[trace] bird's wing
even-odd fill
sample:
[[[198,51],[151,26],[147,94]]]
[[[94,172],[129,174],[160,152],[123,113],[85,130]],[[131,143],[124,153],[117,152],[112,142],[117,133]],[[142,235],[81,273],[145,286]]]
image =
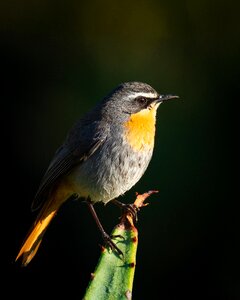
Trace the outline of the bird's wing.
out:
[[[104,143],[106,136],[106,129],[105,134],[99,133],[93,123],[89,126],[85,126],[85,130],[80,127],[78,133],[78,130],[73,130],[74,134],[70,134],[70,136],[64,145],[58,149],[44,176],[43,177],[38,190],[34,199],[32,203],[31,210],[37,210],[42,204],[46,195],[51,187],[64,175],[71,171],[73,167],[81,163],[87,159]],[[76,134],[79,133],[79,135],[78,139],[76,139]]]

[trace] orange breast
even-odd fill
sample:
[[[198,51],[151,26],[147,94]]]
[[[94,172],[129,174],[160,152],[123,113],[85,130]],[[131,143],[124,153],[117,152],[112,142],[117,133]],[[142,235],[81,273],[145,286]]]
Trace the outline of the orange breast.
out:
[[[156,108],[152,108],[151,110],[147,109],[145,109],[135,114],[132,114],[130,118],[125,124],[126,132],[126,136],[127,140],[131,146],[135,151],[141,151],[145,149],[147,148],[145,147],[152,148],[154,145],[155,128],[156,116]]]

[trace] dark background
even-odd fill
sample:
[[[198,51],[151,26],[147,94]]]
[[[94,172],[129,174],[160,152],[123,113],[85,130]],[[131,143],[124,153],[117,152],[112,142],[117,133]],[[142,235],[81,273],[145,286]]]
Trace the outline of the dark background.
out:
[[[239,12],[240,6],[238,1],[153,1],[28,1],[0,1],[0,41],[2,112],[2,181],[2,248],[4,252],[2,259],[7,268],[3,275],[6,281],[8,300],[14,292],[21,299],[45,298],[66,296],[70,299],[81,299],[99,257],[101,238],[85,204],[74,201],[64,205],[50,226],[35,258],[27,268],[21,268],[14,260],[24,237],[36,215],[31,213],[30,205],[42,176],[55,150],[63,141],[68,130],[77,119],[120,82],[136,80],[146,82],[162,93],[177,93],[182,99],[161,106],[158,113],[156,144],[153,160],[141,181],[125,195],[123,201],[132,203],[136,191],[142,193],[151,189],[159,189],[160,193],[149,198],[150,205],[139,213],[139,244],[133,294],[133,299],[240,299],[240,294],[237,240],[238,232],[237,223],[238,211],[236,205],[238,199],[239,167],[238,152],[239,132],[238,94],[240,39]],[[118,223],[119,210],[110,204],[95,206],[108,232]]]

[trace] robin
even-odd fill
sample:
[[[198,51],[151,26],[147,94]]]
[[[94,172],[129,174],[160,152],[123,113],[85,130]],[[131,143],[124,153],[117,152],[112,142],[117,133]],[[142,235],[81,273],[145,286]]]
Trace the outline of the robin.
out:
[[[138,82],[129,82],[121,84],[116,88],[90,111],[76,123],[69,133],[64,143],[56,152],[40,184],[32,205],[32,210],[40,209],[39,213],[16,258],[22,258],[22,265],[26,266],[34,257],[39,247],[46,229],[62,204],[71,197],[78,197],[85,200],[101,231],[104,241],[114,250],[121,254],[121,252],[103,228],[92,205],[100,201],[106,204],[111,201],[120,206],[129,210],[134,214],[134,208],[115,199],[130,189],[137,183],[144,173],[151,159],[154,147],[155,126],[157,109],[162,102],[179,97],[174,95],[159,95],[149,84]]]

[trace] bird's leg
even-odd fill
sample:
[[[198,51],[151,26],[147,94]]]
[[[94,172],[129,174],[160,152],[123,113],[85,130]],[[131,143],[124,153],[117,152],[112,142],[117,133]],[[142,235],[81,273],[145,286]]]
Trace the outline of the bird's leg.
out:
[[[131,214],[134,221],[136,223],[138,219],[137,216],[137,212],[139,211],[139,207],[138,209],[134,204],[126,204],[119,201],[115,199],[111,201],[113,203],[122,209],[124,213],[129,213]]]
[[[116,245],[112,240],[110,236],[106,233],[99,219],[93,206],[93,205],[89,199],[87,201],[88,207],[97,225],[102,235],[102,237],[104,241],[111,249],[116,251],[120,256],[124,256],[123,253]],[[116,237],[118,236],[113,236]],[[118,237],[120,237],[119,235]]]

